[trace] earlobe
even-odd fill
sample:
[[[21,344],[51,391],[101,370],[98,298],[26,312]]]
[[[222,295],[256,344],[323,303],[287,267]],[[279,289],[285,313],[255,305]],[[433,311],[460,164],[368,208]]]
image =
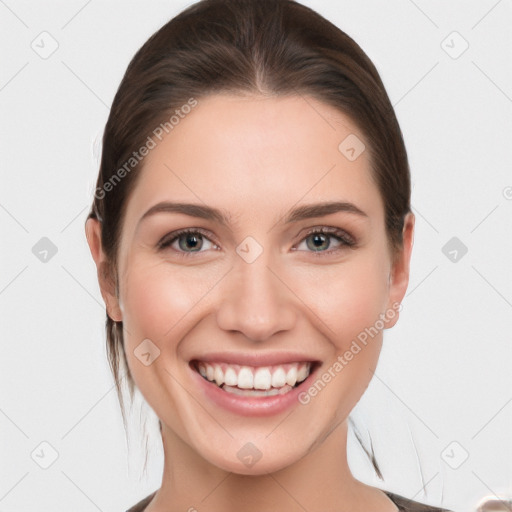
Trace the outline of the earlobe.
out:
[[[101,224],[96,218],[87,219],[85,228],[86,236],[90,251],[97,268],[97,274],[100,290],[106,306],[108,316],[113,320],[117,322],[122,321],[122,316],[116,291],[115,279],[111,272],[109,263],[102,249],[101,240]]]
[[[386,328],[392,328],[396,323],[399,316],[398,311],[401,311],[401,303],[406,292],[409,283],[410,263],[414,238],[415,215],[409,211],[404,220],[404,225],[402,233],[403,245],[392,266],[389,276],[389,291],[387,308],[386,313]]]

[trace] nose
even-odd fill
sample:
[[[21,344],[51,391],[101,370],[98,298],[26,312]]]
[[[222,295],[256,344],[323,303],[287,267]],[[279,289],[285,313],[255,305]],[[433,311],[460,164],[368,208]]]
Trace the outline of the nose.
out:
[[[272,269],[264,251],[255,261],[249,263],[240,258],[235,258],[234,266],[224,279],[222,285],[220,307],[217,312],[217,324],[222,330],[242,333],[245,337],[255,342],[265,340],[281,331],[286,331],[293,328],[297,319],[296,298],[283,274]]]

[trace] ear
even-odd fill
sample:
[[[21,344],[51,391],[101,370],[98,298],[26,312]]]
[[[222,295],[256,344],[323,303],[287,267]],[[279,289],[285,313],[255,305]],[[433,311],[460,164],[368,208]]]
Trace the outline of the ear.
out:
[[[116,291],[115,279],[112,275],[108,261],[103,251],[101,243],[101,224],[97,219],[89,218],[86,222],[85,228],[87,241],[93,258],[97,268],[97,273],[100,290],[106,306],[108,316],[113,320],[117,322],[122,321],[122,316]]]
[[[392,264],[389,276],[389,286],[388,299],[385,322],[385,328],[390,328],[395,325],[399,317],[399,312],[401,309],[401,303],[406,292],[409,282],[410,262],[412,251],[414,236],[415,217],[413,213],[409,211],[404,220],[404,225],[402,233],[403,239],[403,245]]]

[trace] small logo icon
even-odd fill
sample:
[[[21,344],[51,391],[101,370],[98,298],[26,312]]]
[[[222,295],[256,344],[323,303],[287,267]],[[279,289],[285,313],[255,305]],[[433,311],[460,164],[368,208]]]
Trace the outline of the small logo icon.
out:
[[[460,239],[456,237],[452,237],[442,248],[442,252],[448,259],[454,263],[458,263],[462,258],[468,251],[467,247]]]
[[[56,449],[47,441],[42,441],[31,453],[31,458],[43,469],[48,469],[57,459],[59,455]]]
[[[32,252],[41,262],[46,263],[56,254],[58,250],[56,245],[52,241],[46,237],[42,237],[32,248]]]
[[[341,153],[350,161],[354,161],[363,153],[365,149],[365,145],[361,139],[354,134],[350,134],[339,144],[338,148]]]
[[[248,236],[237,246],[236,251],[238,255],[248,263],[252,263],[261,255],[263,251],[263,247],[252,237]]]
[[[467,40],[457,31],[452,31],[441,43],[441,47],[453,60],[457,59],[469,48],[469,44]]]
[[[263,455],[254,444],[250,443],[246,443],[238,451],[236,455],[240,460],[242,462],[249,468],[250,468],[260,460]]]
[[[134,350],[134,355],[146,366],[150,365],[159,357],[160,353],[160,349],[149,339],[144,339]]]
[[[503,189],[503,196],[508,200],[512,200],[512,186],[508,186]]]
[[[51,34],[46,31],[42,31],[31,43],[31,47],[39,56],[41,58],[46,60],[58,49],[59,45],[57,41]]]
[[[258,461],[262,458],[262,453],[252,442],[248,442],[237,452],[237,456],[240,461],[248,467],[251,467]]]
[[[453,469],[457,469],[468,459],[469,455],[468,451],[459,443],[456,441],[452,441],[441,453],[441,457],[446,463],[449,466]]]

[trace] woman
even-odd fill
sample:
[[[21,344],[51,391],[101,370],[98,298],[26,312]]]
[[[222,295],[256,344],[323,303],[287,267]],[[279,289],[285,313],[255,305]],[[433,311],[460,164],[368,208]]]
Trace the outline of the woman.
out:
[[[136,386],[159,417],[165,461],[161,488],[129,510],[151,512],[186,510],[428,511],[440,510],[359,482],[350,472],[346,451],[348,416],[368,386],[378,361],[384,331],[398,321],[401,300],[407,289],[415,219],[410,208],[410,178],[406,152],[398,123],[375,66],[352,39],[309,8],[288,0],[204,0],[189,7],[154,34],[134,56],[116,94],[104,134],[102,159],[93,205],[85,227],[107,311],[107,339],[110,361],[120,396],[124,369],[131,394]]]

